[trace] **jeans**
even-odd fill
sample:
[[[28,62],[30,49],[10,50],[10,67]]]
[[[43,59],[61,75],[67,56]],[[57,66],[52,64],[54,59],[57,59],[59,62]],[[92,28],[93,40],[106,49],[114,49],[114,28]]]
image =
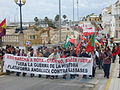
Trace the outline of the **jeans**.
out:
[[[110,65],[112,64],[104,64],[103,68],[104,70],[104,77],[105,77],[109,78],[110,70]]]
[[[116,56],[112,56],[112,63],[115,63]]]

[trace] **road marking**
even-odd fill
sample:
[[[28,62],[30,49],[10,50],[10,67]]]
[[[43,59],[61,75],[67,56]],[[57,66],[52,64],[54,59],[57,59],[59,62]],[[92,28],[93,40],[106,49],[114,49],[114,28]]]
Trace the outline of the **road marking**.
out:
[[[109,79],[108,80],[106,84],[106,86],[104,90],[109,90],[110,84],[112,80],[113,75],[115,70],[116,62],[113,66],[112,70],[112,74],[111,74]]]

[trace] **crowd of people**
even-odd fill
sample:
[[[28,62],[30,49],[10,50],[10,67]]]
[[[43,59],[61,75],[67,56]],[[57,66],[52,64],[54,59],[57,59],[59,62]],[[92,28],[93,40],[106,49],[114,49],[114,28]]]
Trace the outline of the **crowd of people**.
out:
[[[82,37],[80,36],[79,38],[80,44],[76,45],[72,43],[66,48],[65,47],[61,45],[50,47],[45,46],[41,46],[36,49],[29,47],[25,49],[19,49],[21,48],[17,46],[17,47],[9,45],[5,45],[7,46],[4,48],[0,48],[0,57],[2,72],[3,70],[4,63],[3,59],[5,54],[12,54],[18,56],[36,57],[40,57],[53,58],[64,58],[73,56],[74,57],[85,57],[92,58],[93,60],[92,75],[86,76],[88,75],[83,75],[83,78],[92,78],[96,76],[96,68],[100,69],[104,71],[104,77],[109,78],[110,74],[110,69],[111,63],[115,63],[116,57],[118,55],[120,60],[120,51],[118,54],[118,52],[120,49],[120,45],[113,42],[112,41],[112,45],[113,43],[112,48],[109,44],[108,46],[108,38],[101,38],[98,40],[101,41],[102,39],[103,45],[102,43],[98,45],[99,44],[94,43],[94,50],[93,50],[89,52],[88,51],[86,47],[91,37]],[[15,72],[16,74],[16,76],[18,76],[22,75],[24,77],[28,74],[24,72],[23,73],[19,72]],[[46,75],[46,78],[58,78],[58,76],[56,75]],[[74,78],[80,75],[72,74],[71,73],[70,78]],[[9,75],[11,74],[11,71],[7,70],[6,69],[6,74]],[[36,76],[32,73],[29,75],[32,77]],[[66,78],[67,76],[68,75],[63,75],[63,78]],[[39,77],[43,76],[39,74],[38,77]],[[120,77],[120,72],[119,74],[119,79]]]
[[[24,49],[20,49],[19,47],[15,47],[10,45],[8,45],[4,48],[0,48],[0,56],[1,66],[2,68],[4,64],[3,63],[3,58],[5,54],[12,54],[18,56],[22,56],[35,57],[39,57],[56,58],[64,58],[72,56],[77,57],[91,57],[93,60],[93,64],[92,75],[86,76],[88,75],[83,75],[83,78],[86,78],[91,77],[89,78],[95,77],[96,73],[96,68],[101,69],[103,69],[104,73],[104,77],[109,78],[110,74],[110,69],[111,63],[115,63],[116,55],[112,56],[112,53],[115,53],[117,51],[116,47],[120,47],[119,44],[114,45],[112,49],[110,49],[110,47],[106,45],[107,46],[101,47],[96,46],[94,50],[95,51],[87,52],[86,53],[86,49],[84,41],[81,45],[78,53],[76,53],[76,47],[73,45],[71,45],[67,48],[61,47],[63,46],[50,47],[42,46],[37,49],[36,50],[32,48],[32,47],[27,50],[27,51]],[[18,76],[22,75],[24,78],[27,74],[28,73],[15,72],[13,72],[17,74],[15,75]],[[46,78],[58,78],[57,74],[56,76],[50,75],[46,75]],[[74,78],[79,75],[72,74],[71,73],[70,78]],[[6,70],[6,75],[10,75],[12,72],[8,70]],[[29,75],[32,77],[36,76],[32,73]],[[63,78],[65,78],[68,76],[64,75],[63,74]],[[43,76],[39,74],[38,77],[39,77]],[[120,55],[119,56],[120,58]]]

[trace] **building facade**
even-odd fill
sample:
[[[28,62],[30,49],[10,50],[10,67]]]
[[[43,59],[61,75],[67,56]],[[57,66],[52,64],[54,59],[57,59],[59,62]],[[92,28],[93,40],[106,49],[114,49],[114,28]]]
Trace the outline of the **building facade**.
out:
[[[102,24],[104,31],[105,34],[110,34],[111,37],[119,38],[120,36],[120,0],[117,0],[116,2],[108,7],[104,8],[102,11]]]
[[[90,21],[101,22],[101,20],[100,16],[97,15],[93,13],[91,14],[90,14],[83,18],[83,21]]]

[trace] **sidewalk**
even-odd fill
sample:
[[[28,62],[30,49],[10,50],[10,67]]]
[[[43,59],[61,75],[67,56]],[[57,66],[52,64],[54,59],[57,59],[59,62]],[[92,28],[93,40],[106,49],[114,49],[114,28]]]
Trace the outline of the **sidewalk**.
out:
[[[111,76],[107,83],[105,90],[120,90],[120,78],[117,78],[119,74],[119,61],[117,57],[115,65],[113,68],[113,72],[112,70]]]

